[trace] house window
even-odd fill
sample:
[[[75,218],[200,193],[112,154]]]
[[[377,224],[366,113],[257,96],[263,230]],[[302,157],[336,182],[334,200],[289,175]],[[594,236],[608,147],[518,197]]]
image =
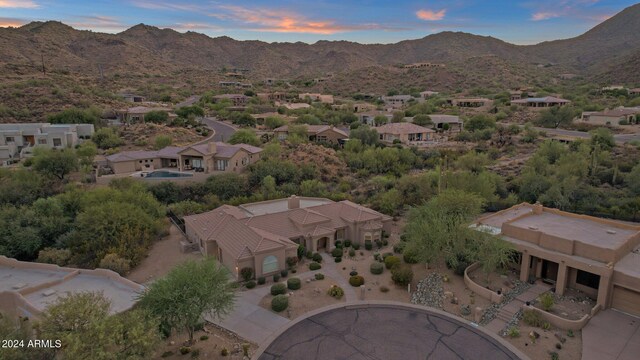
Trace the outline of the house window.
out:
[[[194,159],[192,160],[193,168],[202,168],[202,160],[200,159]]]
[[[245,166],[249,163],[249,158],[245,157],[242,160],[242,165]]]
[[[600,279],[599,275],[580,270],[577,270],[576,283],[582,285],[595,289],[599,288]]]
[[[58,147],[62,146],[62,143],[60,138],[54,138],[53,141],[53,145],[54,147]]]
[[[228,160],[216,160],[216,169],[220,171],[225,171],[228,166]]]
[[[274,272],[278,270],[278,260],[276,256],[271,255],[266,257],[265,257],[263,261],[262,272],[264,274],[266,274]]]
[[[14,140],[15,142],[14,137],[5,137],[5,141],[8,143],[14,142]]]
[[[345,229],[338,229],[336,232],[336,240],[343,240],[344,238],[345,233]]]
[[[364,236],[365,241],[369,240],[370,242],[372,239],[371,233],[365,233]]]
[[[41,145],[46,145],[47,143],[47,139],[38,139],[38,144]]]

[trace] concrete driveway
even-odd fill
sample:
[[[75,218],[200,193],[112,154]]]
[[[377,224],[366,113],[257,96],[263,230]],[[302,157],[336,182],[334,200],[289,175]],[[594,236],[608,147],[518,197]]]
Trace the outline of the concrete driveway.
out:
[[[582,330],[582,360],[637,360],[640,356],[640,318],[635,317],[610,309],[597,313]]]

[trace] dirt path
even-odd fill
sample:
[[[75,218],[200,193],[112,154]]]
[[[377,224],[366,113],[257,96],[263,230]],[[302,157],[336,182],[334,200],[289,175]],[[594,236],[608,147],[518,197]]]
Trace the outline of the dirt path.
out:
[[[188,260],[201,259],[200,253],[182,253],[180,250],[180,242],[183,238],[181,232],[173,225],[170,226],[169,235],[154,244],[148,255],[139,266],[134,269],[128,274],[127,278],[138,283],[143,284],[150,282],[165,275],[175,266]]]

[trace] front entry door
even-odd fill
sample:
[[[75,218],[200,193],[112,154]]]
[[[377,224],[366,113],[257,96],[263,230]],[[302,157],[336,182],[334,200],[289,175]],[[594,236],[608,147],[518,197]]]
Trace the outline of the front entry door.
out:
[[[557,280],[558,270],[558,263],[546,260],[543,260],[542,265],[542,270],[541,275],[542,279],[546,282],[555,284]]]

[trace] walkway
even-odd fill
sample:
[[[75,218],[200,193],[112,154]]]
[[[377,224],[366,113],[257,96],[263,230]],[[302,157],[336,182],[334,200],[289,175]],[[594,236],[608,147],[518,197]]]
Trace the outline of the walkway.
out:
[[[211,318],[205,319],[215,324],[235,333],[241,337],[258,345],[263,343],[266,339],[291,320],[276,314],[260,306],[259,304],[262,298],[270,293],[271,285],[265,285],[254,289],[238,292],[234,310],[226,317],[222,320],[215,320]],[[314,271],[309,271],[299,274],[290,274],[289,277],[299,277],[303,282],[314,277],[316,273],[322,273],[326,276],[335,280],[345,293],[346,303],[351,303],[359,301],[356,292],[340,274],[332,257],[328,254],[322,254],[323,258],[322,269]],[[287,282],[285,277],[282,281]]]
[[[518,312],[527,301],[531,301],[539,297],[543,293],[549,290],[550,286],[535,284],[530,287],[524,292],[502,307],[499,311],[495,319],[493,319],[490,323],[485,326],[487,330],[498,334],[503,330],[512,319],[514,315]]]
[[[610,309],[599,311],[588,323],[582,330],[582,360],[635,360],[639,358],[640,350],[640,318],[635,317]]]

